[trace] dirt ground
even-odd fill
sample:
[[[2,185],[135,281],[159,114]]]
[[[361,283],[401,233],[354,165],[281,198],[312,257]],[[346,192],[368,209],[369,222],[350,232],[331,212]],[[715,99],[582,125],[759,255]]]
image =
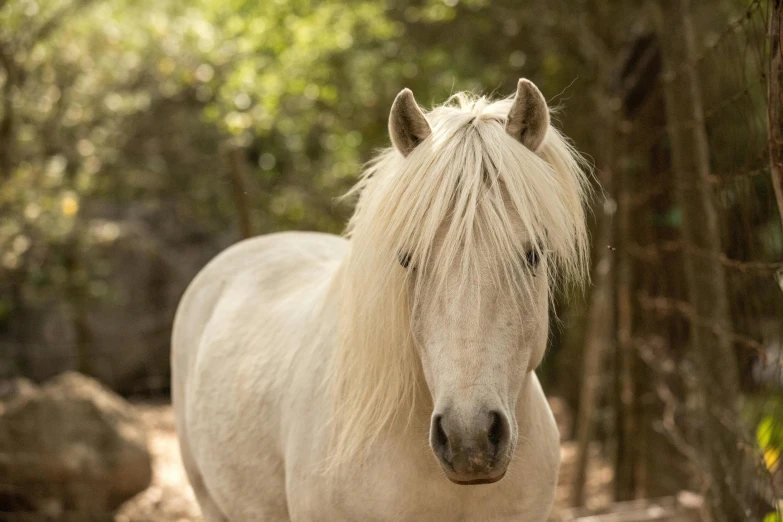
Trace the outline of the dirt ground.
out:
[[[154,474],[152,484],[149,488],[126,503],[115,517],[115,522],[190,522],[201,521],[200,512],[180,460],[178,444],[174,427],[173,411],[168,403],[141,402],[136,404],[149,431],[149,445],[154,460],[153,464]],[[592,448],[587,489],[588,507],[595,508],[608,504],[610,499],[611,468],[602,458],[597,448]],[[573,477],[576,453],[575,445],[571,442],[562,442],[561,447],[561,470],[555,505],[551,518],[552,522],[567,520],[568,502],[570,483]],[[563,433],[569,420],[561,404],[553,401],[553,408]]]

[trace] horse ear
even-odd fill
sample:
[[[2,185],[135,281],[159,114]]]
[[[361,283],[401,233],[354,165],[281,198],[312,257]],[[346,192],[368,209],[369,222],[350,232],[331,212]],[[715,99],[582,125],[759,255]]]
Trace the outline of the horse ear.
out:
[[[391,109],[388,126],[391,140],[396,149],[405,156],[409,155],[417,145],[431,134],[431,129],[422,111],[416,102],[410,89],[405,88],[396,97]]]
[[[534,152],[538,150],[543,142],[549,126],[549,112],[545,98],[536,86],[527,79],[520,79],[518,83],[515,97],[507,118],[505,129],[512,137]]]

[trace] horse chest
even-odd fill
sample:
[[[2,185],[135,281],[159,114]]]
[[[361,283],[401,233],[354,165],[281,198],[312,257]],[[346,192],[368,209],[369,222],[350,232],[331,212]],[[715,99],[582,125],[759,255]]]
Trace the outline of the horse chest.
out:
[[[395,522],[463,521],[467,522],[484,521],[545,521],[550,509],[548,495],[535,491],[526,492],[523,487],[515,488],[510,484],[467,487],[444,483],[445,477],[435,480],[422,482],[419,477],[411,477],[394,482],[378,480],[358,482],[318,495],[315,490],[310,490],[311,498],[301,503],[295,499],[290,513],[292,521],[305,522],[325,520]]]
[[[451,483],[438,468],[437,462],[426,447],[405,454],[398,449],[385,454],[377,455],[351,474],[331,482],[301,477],[288,477],[288,503],[291,520],[299,522],[328,521],[426,522],[433,521],[520,521],[533,522],[546,520],[550,510],[559,461],[557,456],[537,448],[521,451],[505,478],[497,483],[477,486],[462,486]]]

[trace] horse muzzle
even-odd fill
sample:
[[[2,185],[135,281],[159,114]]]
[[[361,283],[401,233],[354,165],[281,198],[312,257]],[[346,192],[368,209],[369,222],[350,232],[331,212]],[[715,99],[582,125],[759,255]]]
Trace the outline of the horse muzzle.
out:
[[[463,485],[485,484],[495,482],[503,478],[510,462],[513,450],[511,425],[507,415],[498,410],[482,410],[478,414],[467,416],[459,414],[450,408],[432,415],[430,437],[430,444],[446,475],[452,482]]]

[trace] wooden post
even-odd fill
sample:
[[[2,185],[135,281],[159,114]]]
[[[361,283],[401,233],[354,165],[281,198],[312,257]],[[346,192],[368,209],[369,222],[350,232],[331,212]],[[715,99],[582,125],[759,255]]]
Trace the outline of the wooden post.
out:
[[[769,25],[770,56],[768,79],[768,136],[771,178],[780,218],[783,225],[783,0],[772,0],[771,13]]]

